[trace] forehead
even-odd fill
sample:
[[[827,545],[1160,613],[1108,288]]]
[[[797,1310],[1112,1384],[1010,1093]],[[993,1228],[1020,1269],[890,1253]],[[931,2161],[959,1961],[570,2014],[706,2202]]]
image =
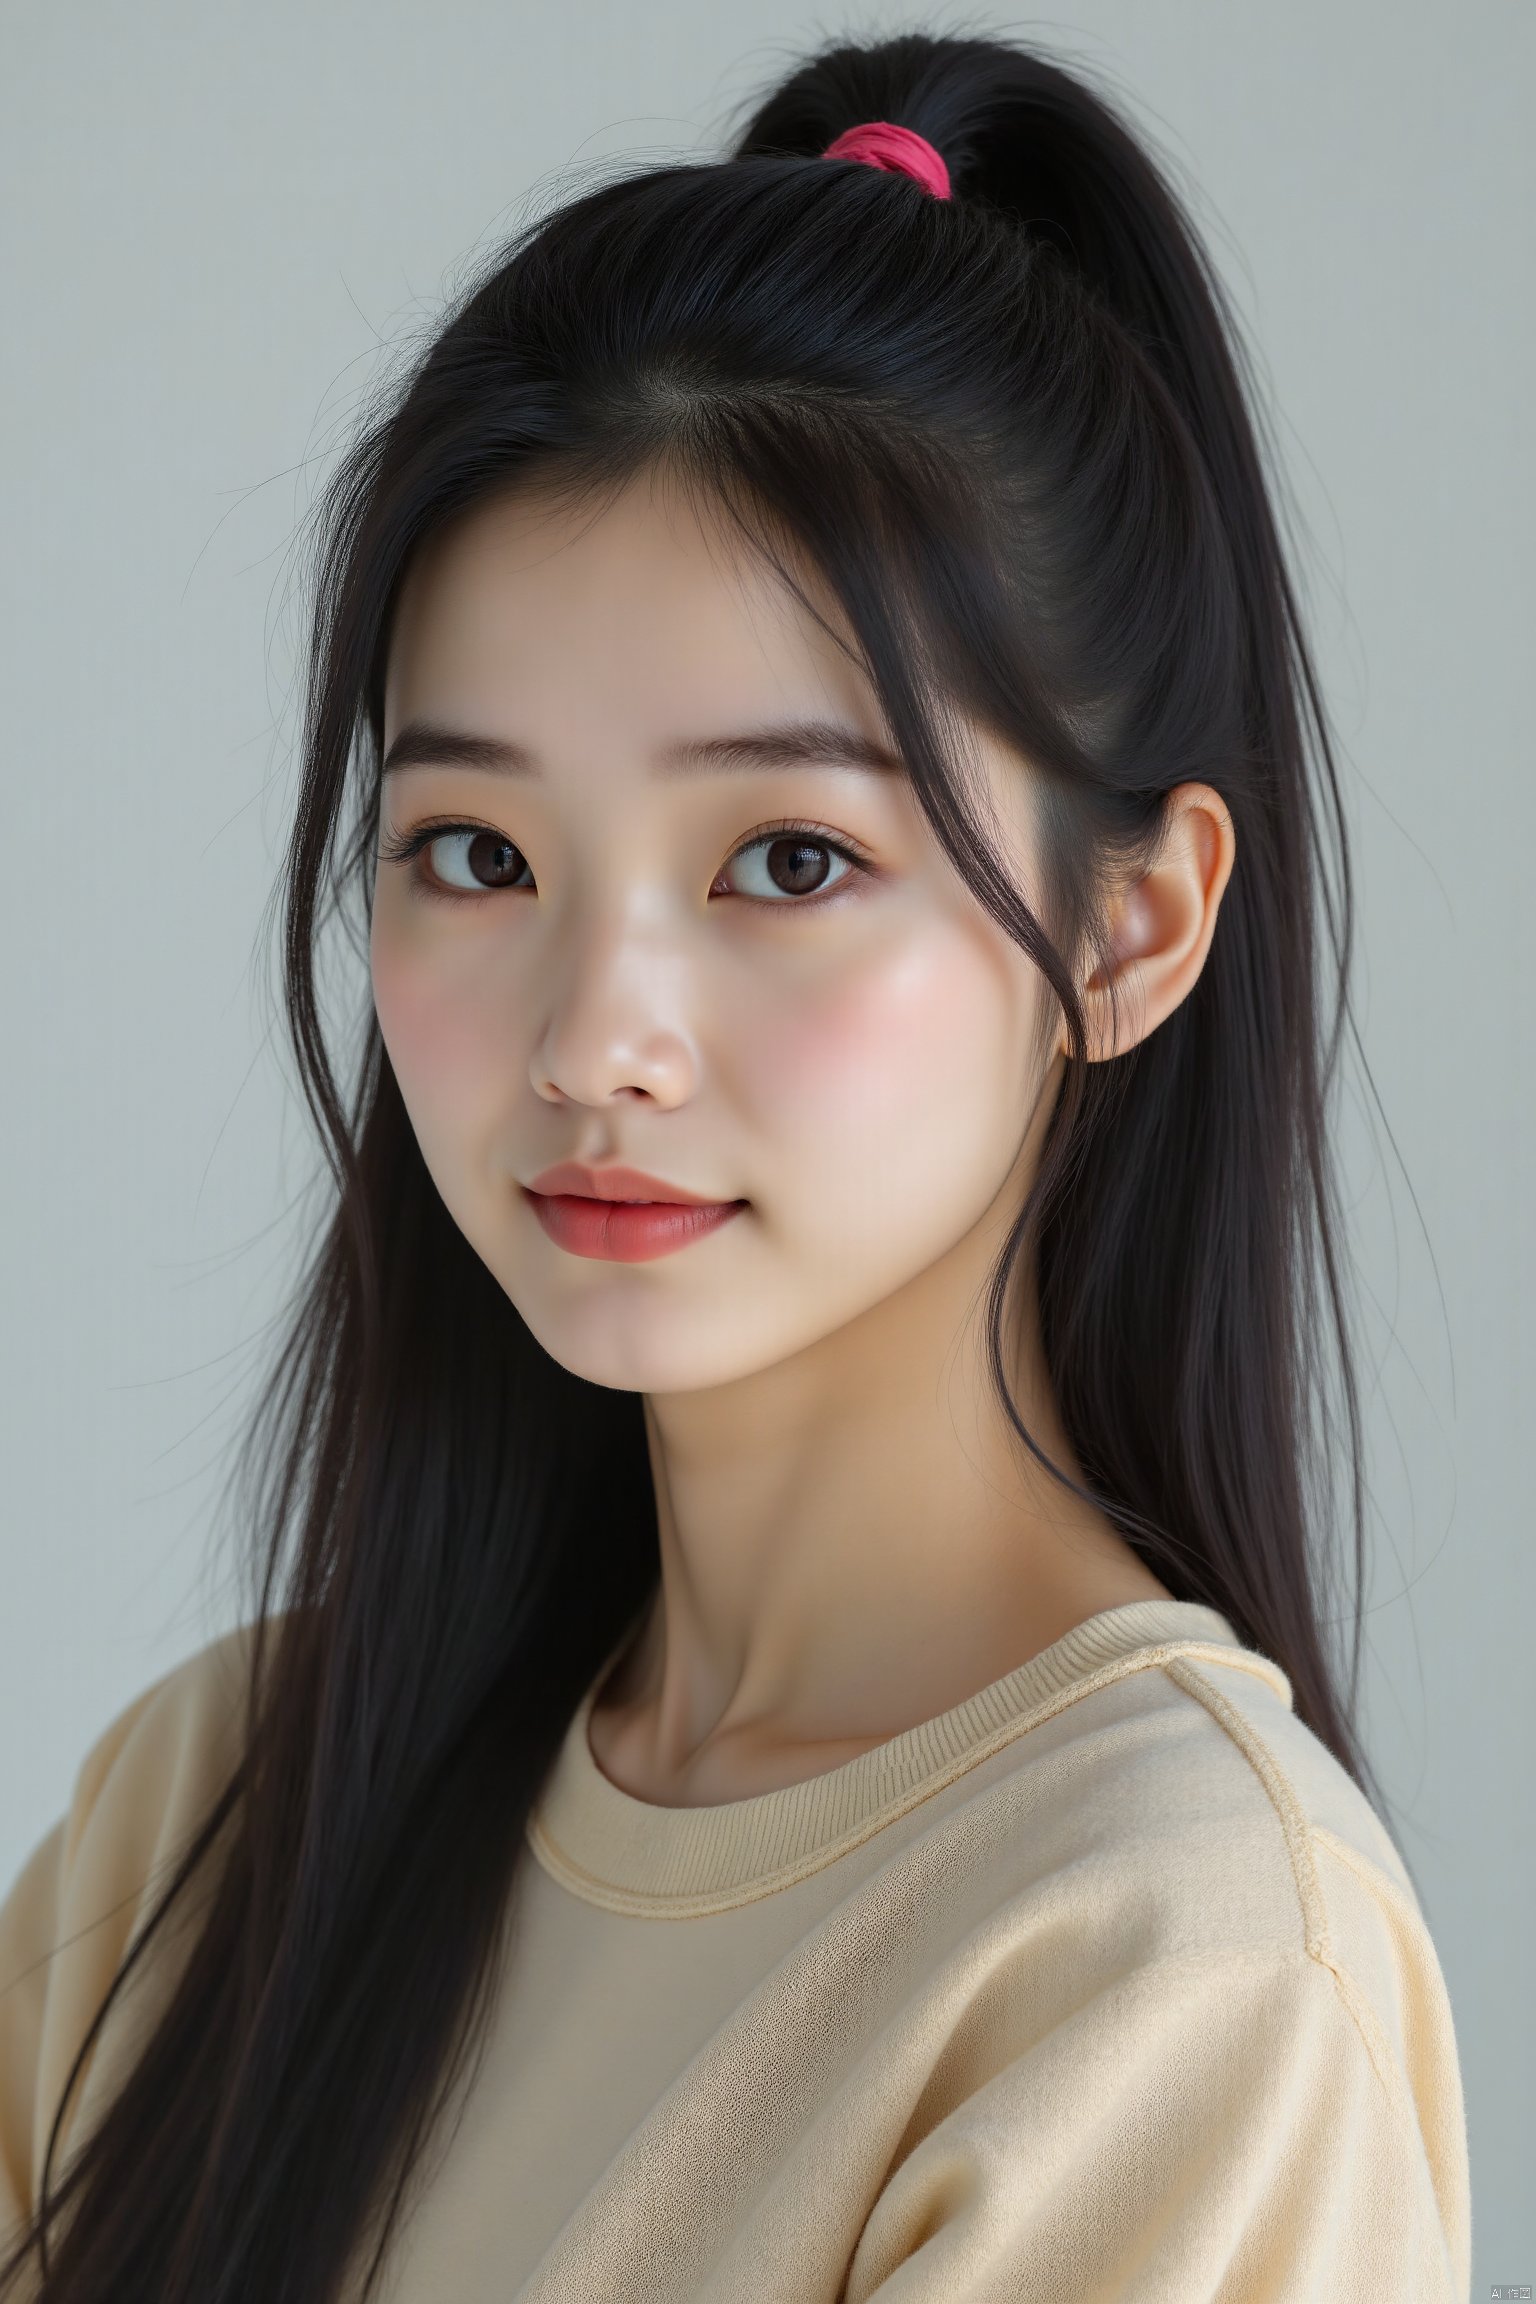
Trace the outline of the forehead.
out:
[[[839,640],[847,626],[823,581],[797,561],[794,572],[833,631],[828,632],[719,508],[648,472],[603,504],[575,506],[544,491],[508,492],[477,506],[426,541],[407,575],[391,632],[385,698],[387,730],[409,717],[484,717],[488,729],[512,728],[537,743],[530,724],[624,718],[627,727],[668,737],[692,722],[728,724],[753,702],[777,711],[788,701],[839,706],[874,732],[880,718],[870,683]]]

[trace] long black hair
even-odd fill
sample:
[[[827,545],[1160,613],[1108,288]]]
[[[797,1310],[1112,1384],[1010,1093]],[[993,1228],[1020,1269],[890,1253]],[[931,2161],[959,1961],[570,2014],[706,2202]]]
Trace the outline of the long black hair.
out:
[[[659,1579],[657,1519],[639,1395],[591,1384],[553,1362],[450,1218],[424,1164],[370,1008],[338,1080],[323,1034],[315,955],[326,918],[372,902],[386,657],[400,586],[423,539],[492,492],[534,483],[598,505],[640,472],[668,470],[724,508],[792,586],[809,564],[839,600],[931,829],[978,900],[1040,967],[1072,1037],[1042,1159],[988,1297],[991,1376],[1032,1449],[1004,1379],[1011,1278],[1032,1270],[1049,1373],[1088,1494],[1177,1597],[1212,1605],[1289,1675],[1297,1714],[1382,1810],[1355,1732],[1363,1539],[1362,1444],[1331,1145],[1332,1087],[1349,1014],[1350,872],[1336,766],[1282,541],[1272,459],[1239,329],[1171,177],[1108,94],[1030,48],[990,38],[907,36],[825,47],[760,104],[723,160],[624,171],[516,234],[365,423],[319,501],[302,787],[283,878],[283,981],[289,1028],[335,1194],[236,1463],[248,1491],[252,1663],[240,1756],[113,1983],[81,2058],[127,1973],[195,1879],[207,1904],[175,1985],[127,2079],[54,2189],[59,2108],[30,2233],[52,2304],[321,2304],[362,2261],[369,2293],[422,2147],[482,2034],[525,1855],[524,1824],[578,1700]],[[1087,1062],[1077,956],[1102,950],[1105,875],[1153,854],[1168,791],[1189,778],[1213,784],[1232,814],[1237,857],[1202,974],[1180,1007],[1126,1055]],[[1038,910],[1010,882],[945,738],[954,713],[993,729],[1038,776],[1046,826]],[[871,118],[909,125],[944,155],[955,196],[822,151],[844,129]],[[1353,1535],[1354,1638],[1346,1693],[1329,1643],[1344,1529]]]

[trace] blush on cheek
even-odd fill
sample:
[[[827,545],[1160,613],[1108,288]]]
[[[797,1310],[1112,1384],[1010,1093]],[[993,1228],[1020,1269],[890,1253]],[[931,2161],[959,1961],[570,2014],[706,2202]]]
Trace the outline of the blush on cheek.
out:
[[[947,1113],[963,1127],[966,1111],[987,1106],[984,1088],[999,1060],[1006,1038],[996,981],[966,953],[915,952],[909,946],[837,986],[820,986],[814,999],[763,1002],[741,1045],[749,1050],[755,1088],[777,1106],[795,1135],[822,1141],[881,1143],[894,1154],[902,1131],[931,1127]]]
[[[473,1000],[465,1001],[462,988],[443,983],[429,971],[376,947],[372,959],[372,989],[381,1035],[403,1090],[409,1082],[440,1084],[445,1093],[456,1079],[483,1076],[488,1033]]]
[[[410,1061],[412,1052],[424,1044],[430,1033],[431,1002],[420,975],[399,964],[375,938],[371,959],[371,980],[373,1001],[382,1037],[398,1072]]]

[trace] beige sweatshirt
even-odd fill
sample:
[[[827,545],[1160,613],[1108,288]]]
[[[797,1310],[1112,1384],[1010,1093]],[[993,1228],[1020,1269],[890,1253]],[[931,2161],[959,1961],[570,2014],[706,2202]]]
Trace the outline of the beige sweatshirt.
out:
[[[1450,2007],[1432,1941],[1393,1842],[1346,1773],[1292,1713],[1288,1680],[1205,1606],[1152,1600],[1103,1611],[961,1705],[808,1782],[711,1808],[661,1809],[614,1787],[591,1756],[586,1717],[614,1650],[573,1718],[529,1830],[532,1851],[485,2053],[458,2124],[388,2260],[385,2304],[1071,2304],[1467,2304],[1470,2288],[1469,2178],[1463,2097]],[[160,1871],[232,1758],[248,1632],[215,1641],[137,1697],[86,1754],[66,1813],[35,1849],[0,1908],[0,2239],[15,2236],[71,2060]],[[54,2168],[125,2070],[135,2023],[131,1995],[116,2036],[109,2017]]]

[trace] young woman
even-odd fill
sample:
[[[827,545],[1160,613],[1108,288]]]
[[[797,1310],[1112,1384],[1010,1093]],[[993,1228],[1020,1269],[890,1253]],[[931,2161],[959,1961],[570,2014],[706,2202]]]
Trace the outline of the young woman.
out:
[[[294,1046],[336,1173],[336,1206],[255,1419],[250,1618],[148,1689],[103,1732],[0,1912],[0,2201],[15,2296],[63,2304],[492,2304],[930,2304],[1464,2299],[1469,2281],[1466,2139],[1452,2015],[1417,1893],[1384,1822],[1326,1644],[1328,1441],[1338,1426],[1360,1531],[1360,1451],[1325,1122],[1349,956],[1349,876],[1327,727],[1284,563],[1235,332],[1198,239],[1153,159],[1096,91],[1020,46],[916,35],[822,52],[764,103],[726,161],[633,172],[538,224],[467,296],[327,492],[284,946]],[[324,1046],[315,951],[331,899],[365,912],[373,999],[345,1082]]]

